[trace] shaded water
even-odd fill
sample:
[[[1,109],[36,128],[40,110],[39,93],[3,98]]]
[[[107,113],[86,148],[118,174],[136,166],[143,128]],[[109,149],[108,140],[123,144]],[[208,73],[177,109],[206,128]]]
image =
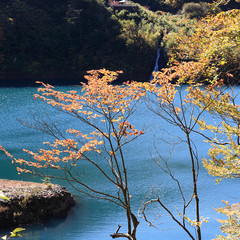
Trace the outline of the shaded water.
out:
[[[127,164],[133,207],[136,213],[150,187],[158,188],[162,199],[166,203],[170,209],[181,208],[181,200],[179,195],[176,190],[176,185],[164,174],[160,170],[152,158],[153,148],[153,138],[160,137],[164,139],[169,139],[177,130],[165,123],[147,109],[145,105],[141,105],[131,120],[133,124],[139,129],[146,125],[152,124],[152,131],[144,135],[136,141],[126,146],[125,153]],[[40,225],[28,226],[23,239],[34,240],[61,240],[65,239],[72,240],[104,240],[111,239],[110,234],[115,232],[118,224],[123,224],[122,230],[126,229],[124,212],[117,206],[100,200],[92,199],[73,190],[68,188],[76,197],[78,203],[70,212],[66,219],[51,220],[44,224]],[[63,129],[68,128],[72,125],[77,124],[69,120],[66,116],[57,114],[48,109],[43,108],[41,104],[37,105],[32,96],[38,90],[35,88],[0,88],[0,143],[14,155],[20,157],[25,157],[21,150],[23,148],[36,150],[42,146],[41,143],[49,138],[42,133],[22,126],[15,118],[31,118],[31,111],[48,111],[52,118],[58,121],[59,127]],[[199,194],[200,200],[201,216],[209,217],[210,222],[203,225],[203,240],[213,239],[218,232],[219,234],[218,224],[213,217],[219,217],[212,208],[221,205],[221,199],[231,200],[229,202],[239,202],[239,180],[226,180],[216,185],[213,179],[201,166],[199,180]],[[152,212],[160,217],[158,221],[158,229],[149,227],[142,219],[139,226],[137,235],[139,240],[144,240],[148,239],[155,240],[183,240],[188,239],[185,233],[175,225],[163,210],[153,207]],[[189,173],[190,168],[185,146],[181,145],[175,149],[175,154],[171,157],[170,165],[176,175],[184,185],[184,191],[191,189],[191,176]],[[0,178],[29,180],[32,181],[40,181],[30,176],[19,176],[15,169],[2,153],[0,153]],[[85,166],[83,172],[85,179],[94,184],[95,188],[102,189],[108,189],[111,187],[104,182],[99,181],[97,173],[92,169]],[[168,147],[164,141],[155,141],[160,152],[168,157]],[[206,157],[207,149],[207,145],[202,143],[202,139],[196,138],[201,147],[200,157]],[[186,215],[194,218],[194,210],[190,208]],[[78,87],[60,87],[59,89],[66,91],[74,88],[78,90]],[[68,187],[67,183],[61,182],[59,183]]]

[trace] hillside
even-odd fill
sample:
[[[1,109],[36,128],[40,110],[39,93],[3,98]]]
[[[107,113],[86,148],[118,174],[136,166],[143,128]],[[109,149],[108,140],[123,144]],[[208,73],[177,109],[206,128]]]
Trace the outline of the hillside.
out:
[[[138,10],[132,11],[113,11],[104,0],[44,0],[40,1],[34,0],[1,0],[0,5],[0,86],[7,86],[14,85],[18,86],[31,85],[37,80],[43,80],[52,84],[79,84],[87,70],[104,68],[111,70],[124,70],[122,78],[140,81],[147,81],[155,64],[156,53],[160,37],[163,31],[175,33],[181,28],[186,28],[186,32],[191,30],[191,20],[181,15],[172,15],[161,10],[177,11],[176,7],[170,5],[168,10],[161,0],[149,1],[137,1],[146,7],[139,6]],[[167,46],[170,47],[174,41],[174,33]],[[159,3],[156,7],[152,6],[153,2]],[[147,9],[149,8],[155,10],[156,12]]]

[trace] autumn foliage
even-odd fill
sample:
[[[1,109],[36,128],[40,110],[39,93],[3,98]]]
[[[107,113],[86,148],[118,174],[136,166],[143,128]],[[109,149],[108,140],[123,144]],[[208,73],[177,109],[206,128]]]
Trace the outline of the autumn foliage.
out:
[[[49,176],[64,179],[80,191],[91,196],[111,201],[124,209],[126,213],[128,229],[127,233],[119,233],[120,226],[115,233],[111,235],[113,238],[124,237],[132,240],[136,240],[136,230],[139,223],[131,208],[131,195],[128,188],[128,179],[124,151],[124,146],[144,134],[143,130],[136,129],[131,123],[131,115],[135,112],[140,100],[144,97],[150,109],[167,122],[178,127],[185,137],[181,141],[186,142],[188,147],[192,177],[192,193],[185,195],[182,190],[182,186],[172,173],[166,160],[161,168],[168,174],[177,185],[183,201],[182,212],[174,215],[159,198],[150,200],[145,204],[156,202],[167,211],[172,218],[188,235],[192,239],[201,240],[201,224],[208,221],[200,216],[200,201],[198,195],[199,162],[197,148],[191,138],[192,134],[198,134],[210,143],[209,154],[209,159],[203,159],[203,165],[211,175],[218,177],[220,181],[225,178],[234,178],[240,176],[240,114],[237,96],[231,88],[223,84],[238,82],[240,70],[240,10],[233,10],[205,18],[198,22],[193,35],[180,34],[178,38],[178,45],[172,50],[169,68],[164,69],[160,72],[155,73],[154,78],[151,82],[143,83],[126,83],[122,85],[114,85],[113,81],[117,79],[119,73],[103,69],[89,71],[86,77],[88,83],[82,83],[81,93],[77,91],[63,92],[56,90],[53,86],[39,82],[42,86],[35,95],[35,99],[42,101],[79,122],[79,128],[70,128],[61,133],[53,123],[36,123],[35,128],[45,132],[55,139],[51,142],[45,142],[46,148],[40,149],[37,153],[23,149],[30,155],[30,159],[17,159],[1,146],[0,147],[12,160],[14,164],[18,164],[17,170],[21,173],[43,174],[40,170],[49,168],[62,174],[56,176],[52,171]],[[80,167],[83,161],[88,162],[91,166],[96,168],[106,181],[110,182],[116,190],[115,194],[98,190],[82,181],[74,172],[75,167]],[[227,216],[229,220],[218,220],[223,224],[221,230],[236,240],[239,236],[239,203],[231,205],[225,201],[226,206],[217,210]],[[191,203],[195,206],[196,219],[190,219],[187,215],[187,210]],[[196,238],[188,228],[187,222],[191,224],[197,232]],[[205,119],[203,113],[207,113],[211,117],[211,124]],[[81,129],[81,124],[87,125],[89,131],[85,132]],[[96,154],[99,161],[91,157],[90,152]],[[228,239],[218,235],[218,239]],[[153,95],[153,100],[147,97]],[[176,101],[177,97],[181,101]]]
[[[198,134],[210,143],[209,154],[209,159],[203,158],[203,165],[211,175],[218,177],[217,182],[222,179],[227,178],[235,178],[240,176],[240,154],[239,150],[240,140],[240,133],[239,128],[240,124],[239,113],[238,94],[230,85],[239,81],[240,31],[239,25],[240,19],[240,14],[239,10],[232,10],[227,12],[222,12],[214,16],[207,17],[196,23],[195,28],[195,33],[187,36],[184,32],[178,36],[178,43],[176,47],[172,49],[169,68],[165,69],[155,74],[154,79],[149,83],[144,83],[138,84],[155,96],[155,100],[149,99],[148,103],[152,111],[171,124],[178,127],[183,131],[188,140],[191,139],[188,143],[190,154],[192,153],[192,171],[193,177],[198,175],[197,168],[194,168],[194,164],[198,165],[197,155],[192,144],[191,134]],[[142,209],[145,210],[147,204],[158,203],[167,211],[174,221],[184,229],[192,239],[201,239],[200,219],[198,201],[196,203],[196,211],[197,215],[196,220],[191,220],[185,215],[186,211],[185,198],[181,190],[181,185],[172,173],[166,161],[162,161],[161,165],[158,163],[162,170],[170,176],[177,184],[183,198],[183,214],[181,214],[183,224],[178,220],[173,211],[170,211],[165,204],[161,201],[161,197],[147,201]],[[230,205],[227,201],[227,204],[225,208],[219,208],[217,211],[227,215],[228,220],[219,220],[223,225],[221,229],[223,233],[227,233],[229,238],[219,235],[217,239],[238,239],[239,215],[239,204]],[[185,227],[185,219],[191,224],[195,222],[197,227],[198,236],[196,238],[191,235]],[[193,179],[193,184],[196,191],[192,196],[197,200],[197,177]],[[144,213],[144,218],[148,220]]]
[[[128,181],[124,155],[124,146],[144,133],[142,130],[135,129],[133,125],[130,123],[129,118],[137,108],[139,99],[145,95],[145,92],[140,88],[136,86],[130,87],[130,83],[121,86],[112,84],[120,72],[114,72],[103,69],[90,71],[86,77],[88,83],[82,85],[81,93],[75,91],[63,92],[55,90],[53,86],[41,82],[42,86],[38,90],[39,94],[35,94],[35,98],[48,104],[57,110],[65,113],[79,122],[79,129],[66,129],[66,132],[59,132],[58,127],[50,122],[46,123],[37,121],[34,127],[45,132],[55,139],[53,142],[45,142],[46,149],[41,149],[36,153],[24,149],[24,151],[30,155],[31,159],[17,159],[1,147],[14,163],[19,165],[16,169],[21,173],[29,173],[47,176],[41,171],[36,171],[47,168],[53,170],[48,176],[67,180],[71,185],[79,191],[91,196],[107,200],[112,202],[125,209],[127,217],[128,229],[128,233],[118,233],[119,229],[115,233],[111,235],[113,238],[120,237],[124,237],[134,240],[138,223],[137,219],[131,210],[130,200],[131,196],[128,189]],[[97,169],[102,177],[116,188],[115,194],[101,191],[86,183],[75,171],[75,167],[81,168],[82,162],[87,162],[93,167]],[[81,129],[83,123],[90,130],[84,133]],[[94,152],[98,157],[93,157],[89,152]]]
[[[38,153],[23,149],[23,150],[34,157],[35,161],[30,161],[22,159],[15,159],[16,163],[38,168],[46,168],[63,169],[58,163],[63,162],[74,166],[90,151],[94,151],[101,154],[101,147],[105,141],[112,138],[119,142],[125,141],[128,137],[134,138],[144,133],[136,129],[128,122],[128,118],[134,110],[136,105],[132,104],[133,101],[136,101],[145,94],[140,88],[129,88],[129,82],[124,86],[114,85],[110,84],[117,78],[119,72],[113,72],[105,70],[100,70],[96,71],[88,71],[90,75],[86,76],[88,83],[83,83],[82,94],[80,94],[76,91],[70,91],[66,93],[54,90],[53,86],[39,82],[44,86],[38,89],[39,94],[35,94],[35,99],[40,99],[53,107],[65,112],[94,128],[93,132],[87,133],[83,133],[79,130],[75,129],[67,129],[66,132],[70,134],[73,138],[56,139],[53,143],[47,142],[43,143],[49,146],[51,150],[40,149]],[[17,169],[21,172],[33,172],[28,169],[22,168]],[[108,153],[110,156],[115,154],[116,149],[112,149]],[[80,145],[79,140],[86,143]],[[103,124],[100,127],[99,121]],[[100,128],[105,128],[105,132]],[[8,152],[7,156],[11,156]]]
[[[226,236],[221,235],[217,236],[218,237],[214,240],[229,240],[227,239],[234,240],[238,240],[240,237],[240,203],[238,203],[230,205],[228,201],[223,201],[225,205],[224,207],[221,207],[215,210],[219,213],[225,214],[227,217],[227,219],[223,220],[217,220],[223,225],[220,227],[222,231]]]
[[[210,16],[199,21],[194,25],[195,32],[190,35],[182,31],[177,38],[178,45],[170,51],[170,62],[173,70],[177,71],[178,79],[184,80],[203,81],[210,81],[215,80],[218,78],[223,79],[227,82],[236,82],[239,75],[240,51],[239,43],[240,39],[240,29],[239,25],[240,17],[240,13],[237,9],[226,12],[222,12],[214,16]]]

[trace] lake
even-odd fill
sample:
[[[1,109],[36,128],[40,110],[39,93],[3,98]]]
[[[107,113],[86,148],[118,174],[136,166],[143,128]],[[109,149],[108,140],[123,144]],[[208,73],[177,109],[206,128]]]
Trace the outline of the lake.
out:
[[[154,140],[160,152],[167,157],[169,152],[169,145],[159,139],[169,139],[172,134],[176,134],[178,130],[169,125],[154,114],[143,104],[139,107],[132,120],[133,125],[138,129],[151,123],[152,130],[142,136],[134,142],[126,146],[125,150],[133,208],[136,214],[148,191],[153,188],[158,189],[162,200],[173,211],[181,207],[181,200],[178,195],[176,185],[161,171],[151,156],[155,154],[153,144]],[[122,232],[126,223],[124,213],[120,207],[102,200],[93,199],[87,196],[80,194],[72,189],[65,182],[51,181],[55,183],[59,183],[67,187],[77,200],[77,204],[65,219],[58,219],[50,220],[45,224],[38,224],[31,226],[26,226],[26,230],[23,234],[23,239],[34,240],[108,240],[112,239],[109,235],[116,231],[118,224],[123,224]],[[22,126],[17,119],[31,119],[32,114],[37,111],[42,112],[47,111],[53,119],[57,120],[60,128],[70,127],[73,123],[68,118],[61,114],[57,114],[41,104],[37,104],[33,97],[37,90],[34,86],[27,88],[0,88],[0,144],[16,157],[25,157],[22,151],[23,148],[35,151],[42,146],[43,141],[49,140],[49,137],[38,131]],[[209,223],[204,223],[202,228],[203,240],[213,239],[220,232],[218,222],[214,219],[223,217],[215,212],[213,208],[222,205],[221,200],[228,200],[232,203],[239,202],[239,179],[225,180],[216,185],[213,177],[209,176],[201,165],[200,170],[198,186],[201,216],[209,217]],[[178,227],[171,220],[164,210],[154,205],[151,210],[152,216],[158,216],[157,228],[151,227],[141,218],[137,233],[137,240],[143,240],[149,239],[154,240],[183,240],[188,239],[187,235]],[[170,160],[170,165],[176,175],[183,184],[185,193],[191,188],[191,175],[188,156],[185,145],[176,146],[175,151]],[[31,176],[22,176],[17,173],[14,166],[7,160],[4,154],[0,152],[0,178],[34,181],[40,180]],[[98,189],[108,189],[110,186],[104,182],[99,181],[97,174],[94,170],[86,166],[83,170],[84,177]],[[208,145],[197,136],[195,140],[200,147],[199,158],[207,157]],[[77,86],[71,87],[58,87],[58,89],[65,91],[74,89],[79,90]],[[192,217],[194,213],[191,207],[186,215]]]

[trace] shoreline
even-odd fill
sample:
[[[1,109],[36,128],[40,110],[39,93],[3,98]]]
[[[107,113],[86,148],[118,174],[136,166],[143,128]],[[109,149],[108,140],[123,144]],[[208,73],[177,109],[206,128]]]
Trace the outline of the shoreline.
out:
[[[72,195],[63,187],[59,185],[47,183],[49,184],[22,181],[14,180],[0,179],[0,190],[10,201],[4,199],[0,199],[0,228],[4,228],[20,226],[25,224],[29,224],[38,222],[42,222],[49,219],[53,218],[66,217],[70,209],[75,205],[75,201]]]

